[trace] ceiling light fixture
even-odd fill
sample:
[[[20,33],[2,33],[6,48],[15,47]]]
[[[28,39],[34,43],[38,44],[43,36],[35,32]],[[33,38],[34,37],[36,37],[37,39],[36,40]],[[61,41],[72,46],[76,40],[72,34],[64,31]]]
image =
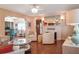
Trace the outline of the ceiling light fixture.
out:
[[[38,9],[37,8],[33,8],[31,9],[32,13],[36,14],[34,13],[38,13]]]

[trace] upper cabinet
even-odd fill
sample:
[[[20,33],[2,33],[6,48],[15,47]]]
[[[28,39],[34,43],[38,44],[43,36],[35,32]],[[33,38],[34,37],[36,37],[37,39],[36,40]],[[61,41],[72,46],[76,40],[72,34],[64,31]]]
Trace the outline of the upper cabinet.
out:
[[[79,23],[79,9],[76,9],[72,10],[66,11],[66,24],[70,24]]]

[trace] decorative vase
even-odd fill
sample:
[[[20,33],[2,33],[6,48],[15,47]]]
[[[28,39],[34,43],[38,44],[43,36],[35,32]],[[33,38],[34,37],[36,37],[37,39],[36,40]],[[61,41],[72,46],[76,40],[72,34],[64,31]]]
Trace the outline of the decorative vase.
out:
[[[77,46],[79,43],[79,34],[77,35],[73,35],[71,38],[72,42],[76,44]]]

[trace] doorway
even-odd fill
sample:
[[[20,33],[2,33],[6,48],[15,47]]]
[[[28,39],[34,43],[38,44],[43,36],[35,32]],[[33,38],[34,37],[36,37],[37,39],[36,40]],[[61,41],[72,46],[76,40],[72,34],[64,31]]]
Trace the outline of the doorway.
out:
[[[42,23],[41,19],[37,19],[36,22],[36,28],[37,38],[37,42],[41,42],[41,38],[40,40],[41,36],[41,23]]]

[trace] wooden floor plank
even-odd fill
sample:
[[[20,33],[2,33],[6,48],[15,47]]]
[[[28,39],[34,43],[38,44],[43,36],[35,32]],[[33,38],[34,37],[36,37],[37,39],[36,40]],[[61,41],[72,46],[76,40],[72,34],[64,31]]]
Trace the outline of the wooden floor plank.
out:
[[[46,45],[44,45],[40,43],[36,42],[32,42],[31,45],[31,53],[34,54],[62,54],[62,45],[64,41],[60,40],[58,40],[56,44]]]

